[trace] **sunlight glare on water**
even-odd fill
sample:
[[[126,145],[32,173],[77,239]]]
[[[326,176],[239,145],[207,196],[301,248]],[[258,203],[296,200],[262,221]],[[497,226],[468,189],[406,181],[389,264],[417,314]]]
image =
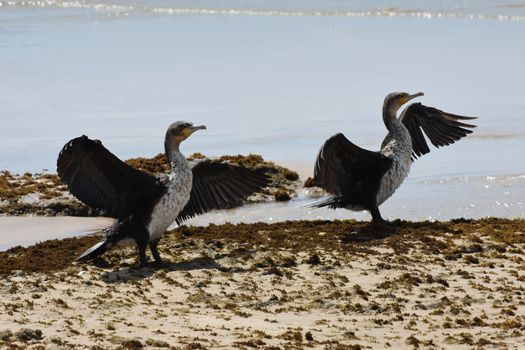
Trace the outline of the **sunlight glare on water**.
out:
[[[492,216],[524,217],[523,150],[525,146],[525,102],[523,95],[525,44],[525,6],[519,1],[305,1],[160,1],[6,1],[0,1],[0,168],[17,172],[54,170],[58,152],[68,139],[84,134],[102,140],[105,146],[121,158],[152,156],[163,151],[163,138],[166,126],[179,119],[207,125],[207,131],[195,135],[181,146],[184,153],[201,152],[209,156],[256,153],[284,165],[306,163],[305,177],[309,175],[321,143],[336,132],[343,132],[353,143],[376,151],[386,133],[380,114],[384,96],[391,91],[426,92],[418,101],[457,114],[477,116],[475,134],[451,146],[433,151],[415,162],[406,183],[381,207],[384,217],[418,220]],[[369,218],[367,213],[296,208],[315,199],[302,192],[290,203],[259,204],[236,210],[208,214],[195,219],[191,223],[286,220],[291,219]]]

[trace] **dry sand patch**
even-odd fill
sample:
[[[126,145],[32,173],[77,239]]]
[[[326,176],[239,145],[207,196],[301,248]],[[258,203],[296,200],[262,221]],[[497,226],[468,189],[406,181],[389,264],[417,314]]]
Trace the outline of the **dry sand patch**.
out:
[[[389,229],[353,221],[327,222],[294,222],[271,224],[212,225],[206,228],[189,227],[175,230],[162,239],[161,254],[171,261],[165,268],[134,269],[136,254],[133,248],[115,249],[94,265],[72,265],[68,262],[84,247],[92,243],[93,238],[70,239],[28,248],[20,248],[0,254],[0,270],[4,274],[0,284],[0,348],[186,348],[191,349],[236,348],[291,349],[314,348],[334,349],[383,348],[520,348],[525,342],[525,274],[524,270],[525,222],[520,220],[487,219],[441,223],[419,223],[397,222]],[[21,269],[8,271],[4,263],[8,259]],[[42,269],[34,269],[35,256],[40,256]],[[54,253],[56,259],[45,262]]]

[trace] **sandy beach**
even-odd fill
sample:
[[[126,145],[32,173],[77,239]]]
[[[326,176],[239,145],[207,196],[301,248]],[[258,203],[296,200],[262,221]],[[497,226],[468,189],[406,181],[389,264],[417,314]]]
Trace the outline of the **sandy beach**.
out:
[[[280,349],[321,348],[327,349],[446,348],[453,349],[492,348],[519,349],[525,341],[525,313],[523,259],[525,244],[525,222],[521,220],[486,219],[488,220],[433,223],[395,222],[391,229],[374,229],[367,224],[353,221],[331,222],[292,222],[269,225],[264,224],[220,225],[203,228],[181,228],[166,235],[161,243],[160,252],[170,263],[164,268],[134,269],[136,254],[132,248],[116,249],[97,262],[98,266],[70,264],[76,254],[94,242],[95,237],[74,238],[0,253],[1,278],[0,348],[49,348],[94,349],[183,348],[187,349],[248,348]],[[13,269],[6,271],[6,263]]]
[[[525,9],[521,0],[394,1],[314,0],[176,0],[0,0],[0,349],[315,349],[523,349],[525,342],[525,174],[522,160],[525,147],[524,99]],[[99,240],[100,230],[114,222],[73,197],[56,173],[58,153],[68,141],[83,134],[98,140],[118,158],[143,171],[162,177],[170,168],[163,155],[166,127],[179,119],[208,127],[183,144],[180,152],[193,160],[208,157],[271,174],[273,184],[232,209],[204,213],[165,233],[158,248],[167,265],[139,268],[135,246],[119,246],[86,265],[74,263],[79,254]],[[383,98],[392,91],[425,92],[416,102],[461,115],[476,117],[474,133],[453,145],[435,150],[414,162],[406,181],[380,209],[391,226],[371,225],[369,212],[312,208],[308,205],[326,195],[320,188],[305,186],[323,141],[340,131],[357,146],[377,151],[387,132],[382,117]]]

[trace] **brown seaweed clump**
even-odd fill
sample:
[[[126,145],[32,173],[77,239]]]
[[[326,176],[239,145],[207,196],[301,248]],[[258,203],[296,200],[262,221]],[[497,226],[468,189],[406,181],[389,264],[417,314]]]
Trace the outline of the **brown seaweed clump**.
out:
[[[22,175],[14,175],[7,171],[2,171],[0,174],[0,201],[12,201],[24,196],[35,193],[38,193],[42,199],[49,199],[61,196],[63,191],[65,190],[65,185],[62,184],[60,178],[54,174],[37,174],[25,173]]]
[[[293,195],[298,185],[299,176],[297,172],[278,165],[272,162],[264,160],[262,156],[251,154],[247,156],[240,155],[234,156],[222,156],[216,159],[217,161],[221,162],[225,161],[235,165],[243,166],[259,172],[267,174],[272,179],[273,183],[264,193],[272,197],[277,201],[287,201],[291,199],[291,194]]]
[[[0,252],[0,274],[8,274],[14,271],[33,272],[50,272],[60,270],[70,265],[81,252],[96,243],[99,239],[98,237],[90,236],[75,238],[69,238],[58,240],[50,240],[38,243],[26,248],[18,246],[11,248],[6,251]]]
[[[68,193],[67,188],[56,174],[36,174],[26,173],[22,175],[15,175],[3,170],[0,174],[0,214],[9,215],[24,215],[29,214],[51,216],[59,215],[82,216],[98,216],[102,214],[98,211],[90,208],[77,200]],[[265,190],[262,196],[252,196],[249,201],[257,201],[266,200],[266,196],[274,197],[278,200],[283,200],[283,192],[294,193],[297,186],[298,174],[291,170],[264,160],[261,156],[252,154],[245,156],[241,155],[233,156],[223,156],[212,160],[219,162],[226,162],[247,167],[256,171],[268,174],[274,182]],[[154,176],[160,176],[168,172],[170,167],[163,153],[150,158],[133,158],[126,161],[127,164]],[[193,161],[207,158],[198,152],[187,158]]]
[[[353,220],[341,221],[290,221],[271,224],[266,223],[210,225],[206,227],[181,227],[166,233],[159,247],[162,253],[176,259],[180,250],[201,245],[216,247],[234,244],[237,252],[254,250],[272,252],[288,251],[293,253],[310,252],[309,264],[317,265],[326,263],[320,256],[322,251],[338,253],[339,259],[338,264],[351,262],[356,255],[376,255],[375,247],[385,246],[393,251],[392,258],[399,257],[415,249],[430,257],[440,255],[446,260],[453,261],[474,255],[481,260],[484,253],[488,256],[500,256],[509,249],[518,252],[525,243],[525,220],[514,220],[494,218],[477,220],[455,220],[447,222],[419,222],[395,221],[391,228]],[[28,272],[51,272],[68,268],[79,254],[97,241],[98,237],[84,237],[45,241],[26,248],[16,247],[0,253],[0,274],[9,274],[17,270]],[[104,255],[109,266],[120,264],[124,260],[135,255],[128,250],[116,248]],[[408,285],[429,281],[428,276],[417,280],[407,275],[398,281],[388,282]],[[480,239],[489,240],[494,243],[484,247],[478,243]],[[432,282],[447,285],[446,281],[432,278]]]
[[[36,174],[26,173],[22,175],[15,175],[3,170],[0,174],[0,214],[9,215],[25,215],[29,214],[47,216],[63,215],[78,216],[100,216],[99,212],[89,207],[68,195],[67,186],[61,182],[60,178],[55,174]]]
[[[288,192],[288,191],[281,189],[277,189],[274,193],[274,197],[276,201],[289,201],[291,198],[289,193]]]
[[[137,157],[139,158],[132,158],[125,161],[128,165],[143,171],[151,175],[156,175],[169,172],[170,166],[166,158],[165,154],[160,153],[155,156],[151,158]]]
[[[299,177],[298,173],[269,161],[264,160],[263,156],[252,154],[247,155],[226,155],[212,159],[213,161],[220,162],[227,162],[231,164],[245,167],[254,170],[258,172],[265,173],[272,177],[272,180],[277,183],[281,183],[285,181],[297,181]],[[170,168],[164,153],[161,153],[151,158],[133,158],[126,161],[127,164],[153,175],[156,175],[169,172]],[[188,157],[188,161],[196,161],[208,158],[201,153],[194,153]]]
[[[133,248],[116,248],[107,252],[93,264],[85,265],[72,264],[78,253],[95,242],[98,237],[85,237],[43,242],[27,248],[14,248],[0,254],[0,289],[3,293],[2,316],[12,322],[0,329],[0,348],[124,348],[128,349],[155,348],[205,349],[226,348],[296,349],[311,348],[335,349],[414,348],[520,348],[525,340],[525,300],[524,291],[525,220],[488,218],[480,220],[455,220],[444,222],[418,222],[396,221],[387,226],[355,221],[294,221],[266,224],[210,225],[206,227],[182,227],[166,233],[159,246],[166,265],[136,269],[136,255]],[[181,321],[173,327],[173,314]]]
[[[227,155],[217,158],[217,161],[221,162],[226,161],[232,164],[243,166],[254,170],[260,172],[270,175],[275,182],[283,182],[284,180],[293,181],[297,181],[299,177],[298,173],[269,161],[264,160],[262,156],[253,154],[249,154],[248,156],[239,155],[233,156]]]
[[[308,177],[305,181],[303,186],[306,188],[316,187],[314,186],[316,186],[315,182],[312,177]]]

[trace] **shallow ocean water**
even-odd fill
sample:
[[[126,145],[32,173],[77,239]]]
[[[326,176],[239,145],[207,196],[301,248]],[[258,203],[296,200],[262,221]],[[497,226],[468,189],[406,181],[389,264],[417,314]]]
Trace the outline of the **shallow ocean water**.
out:
[[[381,207],[384,217],[416,220],[490,216],[525,217],[524,202],[525,96],[523,91],[525,51],[525,5],[520,1],[371,1],[179,1],[0,1],[0,168],[16,172],[54,170],[57,153],[68,139],[83,134],[100,140],[119,157],[151,156],[161,152],[165,128],[175,120],[189,120],[209,127],[186,141],[181,150],[185,153],[201,152],[210,155],[258,153],[271,160],[298,168],[303,178],[309,175],[318,149],[327,137],[340,131],[359,146],[377,150],[386,132],[380,116],[384,96],[391,91],[426,92],[418,101],[457,114],[477,116],[475,134],[453,145],[433,152],[416,161],[405,184]],[[211,213],[191,221],[196,224],[230,221],[267,221],[307,218],[369,218],[365,213],[297,208],[313,199],[303,192],[289,204],[262,204],[220,213]]]

